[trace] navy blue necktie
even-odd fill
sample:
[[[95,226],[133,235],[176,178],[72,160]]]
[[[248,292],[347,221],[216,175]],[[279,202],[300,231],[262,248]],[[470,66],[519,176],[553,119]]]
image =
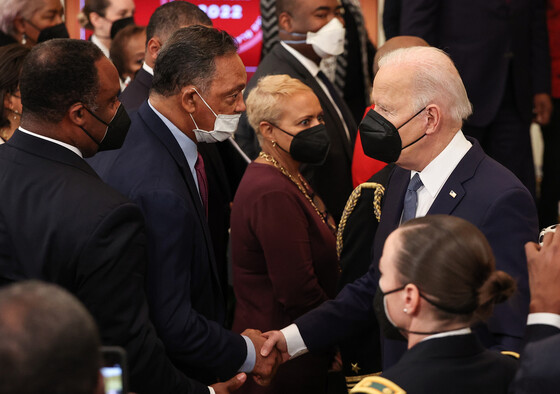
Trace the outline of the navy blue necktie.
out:
[[[418,201],[417,191],[423,184],[417,172],[410,181],[405,195],[403,213],[401,223],[404,223],[416,217],[416,212]]]

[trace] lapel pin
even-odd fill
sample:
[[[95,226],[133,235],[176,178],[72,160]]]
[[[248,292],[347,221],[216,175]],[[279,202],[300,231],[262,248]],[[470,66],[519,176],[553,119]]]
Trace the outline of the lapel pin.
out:
[[[451,190],[449,193],[449,195],[453,198],[455,198],[457,195],[455,191]]]

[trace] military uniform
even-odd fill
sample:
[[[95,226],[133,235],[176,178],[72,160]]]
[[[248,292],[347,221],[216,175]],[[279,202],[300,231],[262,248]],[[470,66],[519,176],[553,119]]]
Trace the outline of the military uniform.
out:
[[[385,186],[391,173],[394,168],[394,164],[390,164],[370,178],[367,182],[360,185],[353,191],[346,205],[340,222],[337,237],[337,250],[340,259],[341,273],[339,281],[339,290],[349,283],[361,277],[367,272],[372,261],[371,249],[381,214],[381,205]],[[363,378],[372,374],[379,374],[381,370],[381,354],[378,328],[365,325],[360,333],[340,344],[343,367],[348,389],[350,389]]]
[[[494,394],[507,393],[516,371],[519,362],[513,357],[485,349],[473,333],[465,335],[457,335],[434,338],[422,341],[407,351],[396,365],[383,372],[382,376],[400,387],[408,393],[417,394],[446,394],[450,393],[459,394]]]

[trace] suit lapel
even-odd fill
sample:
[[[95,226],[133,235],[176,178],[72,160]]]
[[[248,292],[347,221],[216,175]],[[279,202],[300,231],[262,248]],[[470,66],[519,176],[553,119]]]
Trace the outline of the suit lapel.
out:
[[[484,157],[484,152],[476,140],[469,138],[469,140],[473,145],[465,155],[451,174],[443,186],[429,210],[427,214],[451,214],[465,195],[465,190],[462,184],[473,177],[479,164]]]
[[[148,90],[151,88],[153,77],[152,75],[142,68],[141,68],[137,74],[135,78],[136,81],[137,79],[139,83],[145,86]]]
[[[333,105],[324,91],[317,81],[301,63],[284,48],[279,43],[274,47],[273,51],[277,57],[279,57],[281,61],[289,63],[296,72],[301,75],[303,82],[312,89],[318,98],[324,110],[332,115],[333,122],[339,138],[339,142],[344,148],[345,153],[347,154],[348,160],[352,160],[352,147],[348,139],[344,130],[344,126]],[[357,129],[356,124],[349,124],[347,125],[351,137]],[[348,119],[353,119],[352,116],[347,108],[340,108],[340,109],[346,119],[347,114],[351,116]]]
[[[149,131],[160,141],[177,164],[180,173],[186,185],[191,199],[195,207],[200,224],[203,230],[206,245],[214,276],[217,283],[220,283],[218,276],[217,268],[204,207],[202,205],[199,193],[186,159],[183,152],[175,139],[167,127],[156,114],[152,110],[146,101],[138,110],[138,114],[145,123]]]

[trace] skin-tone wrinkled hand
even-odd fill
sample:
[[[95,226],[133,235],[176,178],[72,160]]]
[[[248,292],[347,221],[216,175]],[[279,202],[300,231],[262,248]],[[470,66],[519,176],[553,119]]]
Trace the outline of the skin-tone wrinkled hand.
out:
[[[233,392],[240,388],[246,381],[247,377],[245,373],[240,373],[235,376],[229,380],[225,382],[221,383],[217,383],[211,386],[214,390],[216,394],[228,394]]]
[[[262,348],[266,341],[266,336],[265,338],[260,330],[248,329],[241,334],[250,338],[254,345],[256,353],[256,359],[254,368],[252,372],[254,381],[261,386],[268,386],[275,375],[279,365],[282,363],[282,358],[280,354],[276,349],[273,349],[267,353],[265,357],[262,353]]]
[[[560,282],[560,227],[556,233],[549,233],[545,234],[542,247],[535,243],[531,242],[527,243],[525,247],[528,263],[529,283],[531,295],[530,309],[530,313],[551,313],[560,314],[560,290],[558,286]]]
[[[260,352],[263,357],[268,357],[269,354],[275,350],[279,352],[282,363],[289,360],[290,356],[288,352],[287,343],[285,337],[281,331],[273,330],[275,331],[269,331],[261,335],[267,340],[262,347]]]
[[[534,107],[533,111],[535,119],[535,121],[541,125],[547,125],[550,121],[552,110],[552,102],[549,94],[545,93],[539,93],[534,95],[534,99],[533,101]]]

